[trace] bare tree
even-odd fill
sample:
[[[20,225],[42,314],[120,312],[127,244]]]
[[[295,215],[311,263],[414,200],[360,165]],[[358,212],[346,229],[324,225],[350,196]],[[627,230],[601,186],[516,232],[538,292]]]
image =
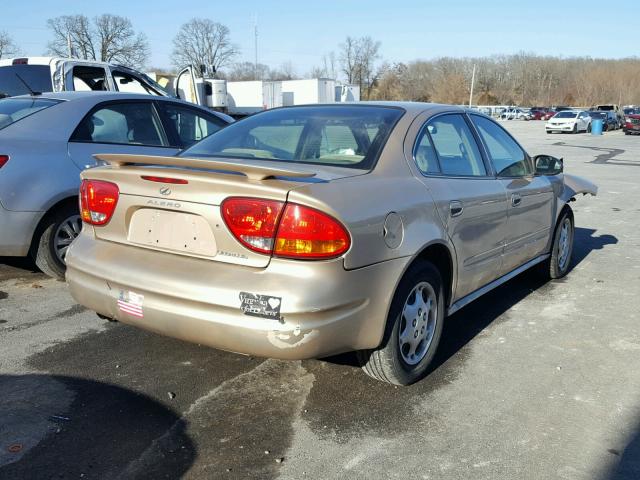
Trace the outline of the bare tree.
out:
[[[67,15],[49,19],[46,24],[53,34],[53,38],[49,43],[48,48],[49,54],[66,57],[70,55],[82,59],[95,60],[126,65],[136,67],[143,67],[149,55],[148,43],[144,34],[135,32],[131,22],[128,18],[109,14],[104,14],[91,19],[83,15]]]
[[[347,37],[344,43],[340,45],[341,50],[340,59],[343,71],[347,79],[348,83],[355,83],[359,85],[362,92],[366,93],[367,98],[370,98],[371,92],[376,80],[376,69],[375,65],[380,57],[379,53],[380,43],[367,36],[358,38]]]
[[[15,55],[18,51],[17,47],[10,36],[6,33],[8,32],[0,31],[0,58],[11,56]]]
[[[201,65],[212,66],[217,70],[230,65],[239,52],[238,48],[230,42],[230,30],[226,26],[208,19],[201,19],[195,18],[182,25],[173,41],[174,49],[172,55],[172,62],[178,68],[189,64],[197,66]]]
[[[240,62],[232,65],[227,69],[224,70],[223,75],[227,80],[234,81],[248,81],[256,79],[256,65],[252,62]],[[267,79],[270,75],[270,71],[268,66],[260,63],[257,66],[258,79]]]

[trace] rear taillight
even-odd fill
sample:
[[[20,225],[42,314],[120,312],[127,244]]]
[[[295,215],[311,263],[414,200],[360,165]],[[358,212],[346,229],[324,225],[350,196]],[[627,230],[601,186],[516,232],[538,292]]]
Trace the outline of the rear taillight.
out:
[[[344,226],[334,218],[320,211],[301,205],[270,200],[232,197],[225,200],[221,206],[222,214],[225,222],[232,233],[243,245],[253,251],[287,258],[324,259],[340,256],[350,248],[350,238]]]
[[[225,200],[221,206],[224,221],[235,237],[245,246],[251,250],[261,253],[272,253],[275,235],[279,218],[284,204],[283,202],[269,200],[248,198],[233,197]]]
[[[275,241],[274,254],[278,256],[292,258],[329,258],[339,256],[348,250],[350,245],[350,238],[345,228],[337,220],[322,212],[305,206],[287,203],[286,207],[279,226]]]
[[[0,155],[0,168],[1,168],[8,162],[10,157],[7,155]]]
[[[89,224],[98,226],[105,225],[110,221],[116,206],[119,195],[119,190],[116,184],[109,182],[97,180],[83,180],[80,189],[80,203],[81,217],[83,221]]]

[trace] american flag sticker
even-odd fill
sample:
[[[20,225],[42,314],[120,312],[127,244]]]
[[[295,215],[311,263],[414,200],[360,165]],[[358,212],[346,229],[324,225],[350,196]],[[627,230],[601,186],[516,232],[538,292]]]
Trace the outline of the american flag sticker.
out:
[[[117,302],[119,310],[123,312],[136,317],[143,318],[143,304],[144,296],[131,291],[120,290],[119,294],[119,298]]]

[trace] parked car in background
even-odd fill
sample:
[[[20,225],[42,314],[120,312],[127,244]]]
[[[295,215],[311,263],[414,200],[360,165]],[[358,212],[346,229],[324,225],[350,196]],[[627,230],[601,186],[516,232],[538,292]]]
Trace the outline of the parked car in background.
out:
[[[501,113],[500,118],[504,120],[531,120],[531,114],[525,110],[521,108],[510,108]]]
[[[31,254],[42,271],[54,277],[63,277],[65,266],[64,261],[68,246],[80,231],[81,223],[78,208],[78,191],[81,171],[96,165],[95,153],[118,153],[172,155],[226,126],[233,121],[230,117],[171,98],[136,94],[123,94],[112,92],[62,92],[39,95],[10,97],[0,100],[0,226],[0,256],[25,256]]]
[[[546,111],[543,117],[543,120],[547,121],[548,120],[554,116],[558,111],[554,109],[548,109],[550,110]]]
[[[594,184],[563,172],[563,160],[544,155],[532,158],[506,130],[486,115],[458,107],[434,104],[373,102],[364,104],[305,106],[269,110],[247,118],[202,141],[176,156],[98,155],[111,165],[83,171],[81,190],[83,230],[67,252],[67,281],[74,300],[106,317],[171,336],[225,350],[281,359],[317,358],[355,350],[366,373],[379,380],[400,385],[411,384],[426,375],[440,341],[445,317],[528,268],[538,265],[548,278],[560,278],[570,270],[575,220],[569,203],[579,194],[597,194]]]
[[[614,111],[612,116],[608,114],[611,112],[601,111],[590,111],[588,112],[592,122],[598,120],[602,122],[602,129],[604,132],[617,129],[617,122],[616,117]]]
[[[622,109],[619,105],[615,104],[605,104],[601,105],[597,105],[592,108],[592,110],[610,112],[614,112],[617,118],[618,124],[622,124],[624,120],[624,113]]]
[[[588,111],[564,110],[555,114],[545,125],[546,132],[549,134],[555,132],[575,133],[591,131],[591,118]]]
[[[627,113],[625,115],[623,129],[626,135],[636,134],[640,134],[640,109],[632,109]]]
[[[549,109],[545,107],[532,107],[530,111],[531,119],[532,120],[542,120],[546,117],[550,110],[551,109]]]

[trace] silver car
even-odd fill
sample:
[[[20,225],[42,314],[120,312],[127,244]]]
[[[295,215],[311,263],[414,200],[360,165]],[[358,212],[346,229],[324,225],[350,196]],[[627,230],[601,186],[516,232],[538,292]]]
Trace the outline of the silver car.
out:
[[[52,276],[62,278],[64,274],[64,259],[68,247],[81,228],[78,206],[79,173],[83,170],[96,165],[93,153],[126,153],[172,155],[232,122],[232,118],[175,99],[137,94],[86,92],[67,92],[62,93],[12,97],[0,100],[0,256],[25,256],[31,254],[42,271]]]
[[[530,157],[517,141],[495,121],[481,114],[451,106],[413,103],[365,103],[281,108],[260,113],[232,125],[189,148],[176,157],[115,154],[97,155],[110,165],[83,171],[81,190],[82,232],[67,252],[67,281],[74,299],[102,316],[174,337],[234,352],[286,359],[316,358],[356,350],[366,372],[377,379],[401,385],[413,383],[426,373],[437,349],[445,317],[529,267],[539,266],[549,278],[559,278],[569,271],[574,235],[574,218],[569,202],[579,193],[597,194],[594,184],[564,173],[562,160],[549,156]]]

